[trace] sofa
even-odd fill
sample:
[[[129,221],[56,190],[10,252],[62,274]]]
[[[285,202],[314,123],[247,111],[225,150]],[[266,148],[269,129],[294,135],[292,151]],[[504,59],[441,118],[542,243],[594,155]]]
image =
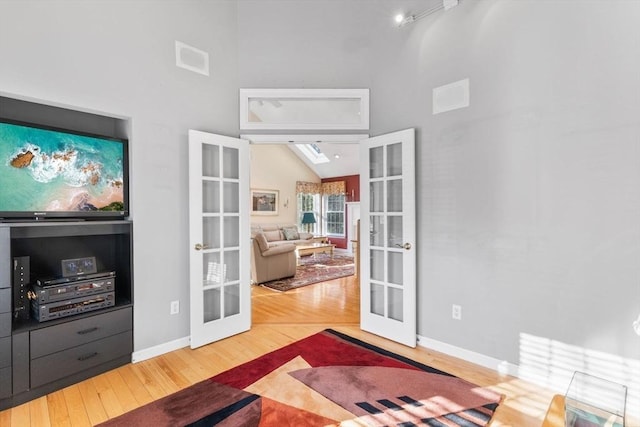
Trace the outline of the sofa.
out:
[[[273,246],[290,243],[297,245],[313,242],[313,233],[299,232],[296,224],[252,224],[251,229],[251,237],[254,238],[256,234],[261,233],[265,236],[270,246]]]
[[[284,242],[272,245],[268,242],[264,233],[257,233],[253,236],[252,253],[252,283],[258,284],[270,281],[294,276],[296,272],[297,264],[295,251],[297,246],[290,242]]]

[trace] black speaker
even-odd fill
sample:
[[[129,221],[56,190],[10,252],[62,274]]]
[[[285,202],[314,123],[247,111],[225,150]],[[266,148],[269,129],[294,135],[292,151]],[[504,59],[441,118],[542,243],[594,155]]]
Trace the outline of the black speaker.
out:
[[[27,295],[29,289],[30,277],[30,256],[13,257],[13,311],[15,319],[29,319],[30,315],[30,302]]]

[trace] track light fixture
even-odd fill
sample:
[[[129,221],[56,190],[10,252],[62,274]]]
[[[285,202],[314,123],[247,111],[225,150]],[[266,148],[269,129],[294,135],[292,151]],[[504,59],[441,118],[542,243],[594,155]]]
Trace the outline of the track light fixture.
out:
[[[459,0],[442,0],[442,4],[438,4],[438,5],[417,14],[413,14],[407,15],[401,13],[396,15],[394,19],[398,26],[401,27],[414,22],[425,17],[430,15],[442,9],[447,10],[453,7],[458,5]]]

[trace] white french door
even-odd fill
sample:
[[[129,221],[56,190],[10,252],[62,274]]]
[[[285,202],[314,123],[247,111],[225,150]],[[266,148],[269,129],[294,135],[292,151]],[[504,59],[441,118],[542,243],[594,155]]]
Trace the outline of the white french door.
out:
[[[249,212],[249,141],[197,131],[189,130],[189,191],[190,261],[190,322],[191,348],[195,348],[250,329],[251,317]]]
[[[415,129],[409,129],[362,140],[360,150],[361,227],[360,231],[361,293],[361,329],[412,347],[416,347],[416,288],[415,197]]]

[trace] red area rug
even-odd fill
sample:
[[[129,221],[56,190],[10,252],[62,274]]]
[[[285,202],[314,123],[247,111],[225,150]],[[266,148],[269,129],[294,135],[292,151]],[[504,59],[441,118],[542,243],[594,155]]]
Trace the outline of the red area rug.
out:
[[[499,394],[433,368],[332,330],[326,330],[272,352],[204,381],[106,422],[99,426],[252,426],[258,427],[305,426],[391,426],[408,427],[421,425],[474,427],[487,425],[502,398]]]
[[[270,289],[282,292],[316,283],[322,282],[352,275],[355,273],[354,257],[340,255],[336,255],[332,258],[329,254],[319,253],[311,256],[301,257],[294,277],[267,282],[260,285]]]

